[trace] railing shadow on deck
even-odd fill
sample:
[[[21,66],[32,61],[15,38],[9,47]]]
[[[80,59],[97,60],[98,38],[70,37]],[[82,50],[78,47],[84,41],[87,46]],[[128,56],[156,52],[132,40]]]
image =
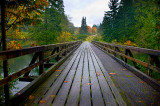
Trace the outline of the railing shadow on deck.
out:
[[[160,74],[160,61],[159,59],[160,55],[160,51],[158,50],[149,49],[137,47],[122,45],[115,44],[111,43],[107,43],[95,41],[92,41],[92,45],[93,44],[99,48],[103,51],[108,54],[117,61],[125,67],[127,68],[131,71],[136,75],[153,87],[155,89],[158,91],[160,91],[160,84],[158,82],[151,78],[153,71],[158,72],[156,73]],[[135,58],[133,54],[134,53],[141,53],[148,56],[148,63],[141,60]],[[138,70],[141,68],[137,65],[145,66],[143,67],[147,68],[147,75]],[[134,66],[134,68],[128,64],[128,60],[132,61]],[[119,55],[121,59],[118,58]]]
[[[55,44],[40,46],[27,48],[15,50],[4,51],[0,52],[0,61],[7,61],[10,59],[26,55],[30,54],[34,54],[32,59],[29,65],[29,66],[10,75],[8,75],[8,66],[4,66],[3,64],[3,71],[7,76],[0,80],[0,87],[3,87],[4,85],[5,90],[4,88],[5,98],[8,98],[4,100],[7,102],[8,102],[10,98],[9,95],[9,83],[15,79],[19,78],[20,76],[25,75],[22,77],[24,77],[23,79],[32,81],[33,79],[32,80],[29,76],[30,71],[35,68],[38,67],[39,67],[39,75],[41,75],[41,77],[45,77],[46,78],[48,76],[60,66],[71,54],[82,42],[83,41],[77,41],[73,42],[70,42]],[[44,66],[49,67],[52,65],[54,65],[54,66],[55,70],[51,71],[46,74],[44,71]],[[53,64],[50,64],[50,60],[54,58],[55,58],[57,62],[58,61],[55,65]],[[38,86],[38,84],[43,83],[41,82],[45,80],[43,79],[45,78],[41,79],[40,80],[36,85]],[[21,94],[16,94],[16,96],[21,96],[22,97],[25,96]],[[31,92],[35,89],[30,89],[29,92]],[[30,87],[34,85],[30,84]],[[37,61],[38,59],[38,63]],[[26,95],[28,94],[24,94]],[[47,54],[49,55],[46,55]],[[35,87],[36,89],[36,86]]]

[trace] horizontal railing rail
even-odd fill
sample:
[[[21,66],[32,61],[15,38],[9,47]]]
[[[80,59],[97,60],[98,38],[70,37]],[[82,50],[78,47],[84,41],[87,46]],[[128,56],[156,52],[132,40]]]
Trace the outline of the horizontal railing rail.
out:
[[[137,63],[147,68],[148,70],[148,75],[151,76],[152,76],[152,72],[155,71],[159,73],[160,73],[160,59],[159,61],[160,51],[158,50],[148,49],[144,48],[129,46],[115,44],[109,43],[100,42],[96,41],[92,41],[92,45],[93,44],[108,52],[109,53],[113,54],[115,56],[119,55],[123,61],[125,61],[127,64],[127,59],[132,61],[135,68],[140,69],[137,65]],[[140,60],[139,59],[135,59],[132,52],[131,51],[139,53],[146,54],[149,56],[148,59],[148,63]],[[123,48],[123,52],[122,50]],[[155,63],[155,67],[154,65]]]
[[[49,63],[49,61],[53,58],[54,58],[58,61],[63,57],[61,56],[65,56],[77,47],[83,42],[81,41],[74,41],[76,42],[71,42],[63,43],[53,44],[49,45],[39,46],[27,48],[15,50],[3,51],[0,52],[0,61],[8,61],[10,59],[26,55],[33,54],[34,54],[32,59],[28,67],[25,68],[20,70],[19,71],[14,73],[10,75],[8,75],[8,66],[5,66],[5,68],[3,68],[3,71],[6,75],[6,72],[8,76],[6,76],[2,79],[0,81],[0,87],[4,86],[9,85],[9,82],[13,81],[13,80],[18,78],[23,75],[24,75],[24,77],[28,78],[29,76],[30,71],[35,68],[39,66],[39,75],[43,73],[44,71],[44,62]],[[44,56],[45,52],[47,52],[50,51],[49,54],[50,52],[49,56]],[[4,89],[5,91],[9,92],[9,90]],[[8,93],[4,95],[7,96],[9,96]],[[10,88],[8,87],[7,87],[8,89]],[[38,62],[36,61],[39,60]]]

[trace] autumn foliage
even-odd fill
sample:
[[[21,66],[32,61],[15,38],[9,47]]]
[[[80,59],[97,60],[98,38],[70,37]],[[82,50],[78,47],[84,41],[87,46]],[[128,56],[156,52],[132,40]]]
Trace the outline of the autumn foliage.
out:
[[[21,30],[23,26],[28,24],[29,25],[34,25],[40,20],[42,19],[38,18],[45,9],[49,4],[47,0],[24,0],[22,1],[12,0],[10,1],[5,1],[7,2],[6,9],[6,17],[5,15],[6,21],[6,32],[7,38],[12,39],[25,39],[24,32]],[[9,50],[12,49],[17,49],[21,48],[21,46],[17,41],[13,40],[13,41],[8,42],[7,46]]]
[[[58,37],[57,38],[58,42],[60,43],[64,42],[68,42],[72,39],[70,38],[72,37],[70,32],[62,32],[62,34]]]

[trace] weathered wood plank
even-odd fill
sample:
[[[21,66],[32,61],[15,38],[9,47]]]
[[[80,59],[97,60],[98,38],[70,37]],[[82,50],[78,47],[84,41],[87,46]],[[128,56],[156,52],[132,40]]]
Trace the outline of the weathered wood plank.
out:
[[[102,50],[101,48],[97,46],[97,47],[105,53],[110,56],[119,63],[125,67],[131,72],[133,73],[144,81],[148,83],[146,84],[148,84],[154,88],[155,90],[160,91],[159,86],[160,88],[160,84],[154,80],[153,79],[142,72],[129,65],[117,58],[107,52]],[[108,61],[104,62],[102,63],[108,63],[106,62]],[[103,59],[100,60],[103,61]],[[115,61],[110,61],[113,62]]]
[[[70,70],[70,71],[66,77],[65,80],[66,81],[68,82],[64,82],[61,87],[57,95],[56,96],[55,100],[53,102],[52,106],[64,106],[67,99],[68,94],[73,80],[74,74],[75,76],[76,71],[79,71],[77,69],[79,64],[81,64],[78,62],[84,58],[82,58],[83,54],[83,48],[81,49],[81,53],[78,55],[76,60],[75,61],[75,62]]]
[[[28,96],[41,84],[46,80],[46,78],[50,76],[56,69],[60,67],[60,65],[61,65],[63,64],[66,59],[67,61],[68,56],[69,58],[70,56],[74,51],[75,49],[76,51],[76,47],[74,50],[73,48],[73,51],[68,54],[64,57],[62,58],[64,59],[62,59],[51,67],[52,68],[49,68],[47,72],[45,72],[36,79],[29,84],[15,95],[14,96],[11,100],[10,103],[15,104],[21,102],[22,102],[27,99]]]
[[[91,106],[91,98],[90,91],[90,87],[89,82],[90,84],[89,77],[88,62],[89,62],[88,59],[88,47],[86,44],[85,51],[84,64],[82,78],[81,92],[80,99],[80,106]]]
[[[92,57],[93,62],[96,72],[99,82],[102,92],[105,103],[107,106],[117,106],[116,100],[115,99],[112,93],[112,91],[111,91],[109,86],[106,80],[105,81],[105,76],[104,78],[103,73],[100,68],[95,56],[92,50],[90,50],[91,54],[91,59]]]
[[[116,86],[117,86],[121,93],[122,89],[124,93],[127,98],[128,99],[129,99],[133,106],[134,105],[139,104],[137,105],[143,104],[141,105],[146,104],[155,104],[157,103],[151,100],[155,100],[150,98],[154,98],[157,99],[159,93],[158,92],[156,96],[156,91],[154,89],[147,85],[148,84],[142,81],[142,80],[132,73],[123,67],[116,63],[118,62],[114,61],[116,60],[110,59],[110,62],[106,60],[106,58],[104,57],[110,58],[112,57],[108,57],[107,55],[105,57],[102,53],[98,52],[96,52],[101,59],[101,61],[102,61],[104,65],[107,69],[108,72],[116,73],[116,75],[112,75],[112,77],[111,77],[114,81]],[[151,96],[150,93],[155,93],[151,95],[153,96]],[[131,90],[131,92],[129,91],[127,90]],[[142,85],[143,83],[143,87]],[[157,97],[154,97],[155,96]]]
[[[92,59],[91,60],[91,55],[90,50],[88,56],[89,65],[89,69],[91,80],[91,86],[92,100],[93,106],[99,106],[97,105],[104,106],[105,105],[103,99],[103,98],[99,84],[99,82],[96,75],[95,70]]]
[[[56,70],[62,70],[60,71],[55,71],[43,84],[39,86],[39,88],[35,90],[32,94],[33,97],[34,95],[34,98],[32,99],[27,99],[25,103],[27,106],[33,106],[37,104],[38,104],[38,103],[43,95],[45,94],[50,87],[61,73],[70,61],[71,60],[73,56],[70,57],[66,60],[68,61],[65,61],[61,67]]]
[[[83,64],[84,60],[85,50],[82,51],[82,57],[81,55],[80,61],[78,65],[78,66],[75,77],[74,76],[74,80],[71,88],[70,91],[67,101],[66,106],[78,106],[80,93],[81,80],[82,76]]]
[[[52,101],[54,98],[51,98],[50,95],[56,95],[59,89],[63,83],[64,80],[66,75],[67,75],[70,69],[74,63],[77,58],[78,54],[79,56],[81,51],[80,52],[80,48],[78,49],[79,53],[78,51],[76,55],[74,55],[74,57],[72,59],[63,71],[54,83],[50,88],[50,89],[44,96],[44,98],[43,96],[41,100],[46,101],[46,102],[42,104],[38,104],[41,105],[50,105]]]

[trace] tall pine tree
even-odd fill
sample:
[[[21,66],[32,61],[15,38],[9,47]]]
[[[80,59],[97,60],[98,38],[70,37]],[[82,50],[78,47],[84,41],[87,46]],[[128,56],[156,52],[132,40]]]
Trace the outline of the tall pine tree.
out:
[[[83,17],[82,19],[80,31],[80,34],[88,34],[87,25],[86,21],[86,17]]]

